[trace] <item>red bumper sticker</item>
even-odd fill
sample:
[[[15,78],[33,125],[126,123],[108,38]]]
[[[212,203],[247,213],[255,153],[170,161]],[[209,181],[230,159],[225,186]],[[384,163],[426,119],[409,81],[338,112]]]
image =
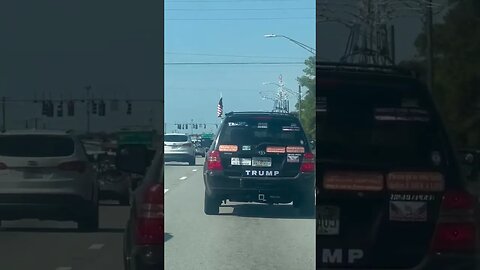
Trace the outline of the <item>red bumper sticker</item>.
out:
[[[266,150],[267,153],[285,153],[285,147],[267,147]]]
[[[219,151],[222,152],[236,152],[238,150],[238,146],[236,145],[220,145],[219,147]]]
[[[444,190],[444,179],[442,174],[435,172],[393,172],[388,175],[387,180],[387,189],[395,191],[425,191],[436,192]]]
[[[328,172],[324,175],[323,186],[325,189],[334,190],[340,190],[363,191],[381,191],[384,187],[384,182],[383,175],[378,173],[347,172]]]

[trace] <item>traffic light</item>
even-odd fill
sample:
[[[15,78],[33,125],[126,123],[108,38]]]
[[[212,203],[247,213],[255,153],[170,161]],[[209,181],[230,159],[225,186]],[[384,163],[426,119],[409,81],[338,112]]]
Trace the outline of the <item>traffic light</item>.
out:
[[[182,128],[181,124],[177,124],[177,129],[180,129],[178,130],[182,129]]]
[[[63,117],[63,103],[61,100],[57,106],[57,117]]]
[[[96,101],[92,101],[92,114],[97,114],[97,105]]]
[[[133,114],[132,113],[132,105],[130,101],[127,101],[127,112],[125,112],[129,115]]]
[[[74,101],[69,101],[67,105],[67,112],[68,116],[74,116],[74,111],[75,111],[74,107],[75,105]]]
[[[47,116],[48,114],[48,105],[46,101],[42,101],[42,116]]]
[[[206,124],[204,124],[204,129],[206,129]]]
[[[99,103],[99,116],[105,116],[106,112],[106,105],[104,101],[102,99]]]

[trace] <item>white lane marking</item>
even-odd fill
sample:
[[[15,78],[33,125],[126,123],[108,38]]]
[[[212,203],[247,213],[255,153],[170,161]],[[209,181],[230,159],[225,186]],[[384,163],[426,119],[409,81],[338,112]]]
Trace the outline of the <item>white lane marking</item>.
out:
[[[58,267],[54,270],[72,270],[72,267],[66,266],[68,267],[61,266],[63,267]]]
[[[93,244],[87,249],[98,249],[96,250],[103,248],[104,244]]]
[[[178,179],[183,180],[188,179],[186,178],[188,177],[184,176]]]
[[[164,189],[164,194],[168,192],[167,191],[170,189]]]
[[[196,169],[191,170],[194,172],[195,172],[198,170]]]

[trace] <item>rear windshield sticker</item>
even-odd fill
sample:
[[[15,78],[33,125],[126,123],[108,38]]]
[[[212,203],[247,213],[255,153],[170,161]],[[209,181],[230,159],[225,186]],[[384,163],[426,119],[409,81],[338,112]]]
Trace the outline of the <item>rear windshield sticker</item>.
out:
[[[395,172],[389,174],[387,178],[387,189],[395,191],[425,191],[436,192],[444,190],[444,182],[443,175],[439,173],[435,172]]]
[[[245,127],[243,126],[247,126],[249,125],[245,122],[228,122],[228,126],[231,127],[240,126]]]
[[[276,147],[270,146],[266,148],[266,152],[269,153],[285,153],[285,147]]]
[[[393,201],[434,201],[435,199],[435,195],[429,194],[391,194],[390,196],[390,200]]]
[[[241,158],[241,165],[244,166],[251,166],[252,164],[252,159],[248,158]]]
[[[423,222],[427,221],[427,206],[426,202],[415,202],[395,201],[390,202],[390,207],[389,216],[391,221],[414,222]]]
[[[258,124],[257,128],[261,129],[265,129],[268,128],[268,123],[258,123]]]
[[[251,150],[251,146],[247,145],[246,146],[242,146],[242,151],[250,151]]]
[[[232,157],[231,160],[231,165],[240,165],[240,158]]]
[[[371,173],[347,172],[327,172],[324,176],[323,182],[323,186],[325,189],[334,190],[374,191],[382,191],[384,187],[383,174]]]
[[[220,145],[219,147],[219,151],[222,152],[236,152],[238,150],[238,146],[236,145]]]
[[[376,108],[375,111],[375,119],[381,121],[415,121],[426,122],[430,121],[429,113],[425,110],[412,108]]]
[[[289,153],[303,153],[305,152],[305,148],[301,146],[289,146],[286,148],[286,152]]]
[[[300,131],[300,127],[296,126],[283,126],[282,129],[282,131]]]
[[[287,162],[292,163],[299,163],[300,161],[300,154],[288,154],[287,157]]]

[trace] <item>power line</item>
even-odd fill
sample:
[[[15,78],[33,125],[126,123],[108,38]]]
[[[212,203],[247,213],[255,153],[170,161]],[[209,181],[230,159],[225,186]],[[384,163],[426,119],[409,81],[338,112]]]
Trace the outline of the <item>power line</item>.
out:
[[[250,21],[257,20],[303,20],[307,19],[309,20],[313,20],[316,18],[314,17],[278,17],[270,18],[258,17],[256,18],[184,18],[168,19],[164,19],[167,21],[242,21],[246,20]]]
[[[199,1],[189,0],[172,0],[168,1],[168,0],[163,2],[168,3],[209,3],[207,2],[216,3],[242,3],[255,2],[259,3],[266,2],[297,2],[297,0],[230,0],[232,1],[226,0],[203,0]]]
[[[165,63],[165,65],[303,65],[306,63],[302,62],[172,62],[168,63]]]
[[[180,55],[190,55],[203,56],[222,57],[228,57],[247,58],[265,58],[288,59],[298,59],[301,57],[292,57],[272,56],[264,56],[244,55],[237,55],[221,54],[217,54],[197,53],[190,53],[170,52],[165,52],[165,54]]]
[[[192,8],[167,8],[166,11],[270,11],[297,10],[315,10],[315,8],[204,8],[206,9],[200,8],[196,9]]]

